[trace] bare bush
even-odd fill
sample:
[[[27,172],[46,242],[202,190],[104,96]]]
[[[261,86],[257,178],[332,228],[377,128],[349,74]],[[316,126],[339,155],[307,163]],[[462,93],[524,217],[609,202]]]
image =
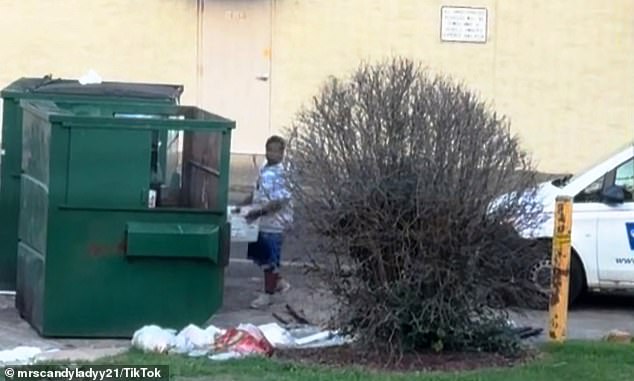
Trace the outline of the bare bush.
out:
[[[470,91],[444,77],[431,75],[410,60],[396,59],[376,65],[362,65],[351,77],[343,79],[331,78],[308,106],[300,111],[292,128],[287,157],[291,167],[289,178],[300,223],[298,230],[304,240],[313,238],[326,281],[340,302],[336,323],[350,332],[359,334],[363,344],[397,354],[403,351],[428,349],[501,351],[516,348],[517,340],[506,328],[505,306],[525,306],[540,297],[523,273],[533,257],[532,242],[521,240],[509,224],[525,229],[536,221],[540,206],[531,200],[537,181],[528,156],[520,148],[517,138],[510,133],[508,120],[494,113]]]

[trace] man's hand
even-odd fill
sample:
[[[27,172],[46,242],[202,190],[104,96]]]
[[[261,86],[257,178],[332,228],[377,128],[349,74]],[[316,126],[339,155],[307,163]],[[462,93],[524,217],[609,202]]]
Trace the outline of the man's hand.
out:
[[[257,219],[262,216],[266,214],[265,213],[263,210],[259,209],[255,209],[250,211],[245,215],[245,218],[246,222],[250,224]]]

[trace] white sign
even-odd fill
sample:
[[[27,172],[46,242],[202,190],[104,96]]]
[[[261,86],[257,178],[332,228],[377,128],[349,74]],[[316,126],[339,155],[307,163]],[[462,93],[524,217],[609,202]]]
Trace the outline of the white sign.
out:
[[[487,8],[454,7],[444,6],[441,9],[441,40],[455,42],[471,42],[482,43],[487,41]]]

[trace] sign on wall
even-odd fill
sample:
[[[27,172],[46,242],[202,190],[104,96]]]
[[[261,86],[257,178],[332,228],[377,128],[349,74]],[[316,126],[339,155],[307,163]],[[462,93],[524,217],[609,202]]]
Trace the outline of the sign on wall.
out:
[[[485,43],[487,40],[487,30],[488,16],[486,8],[442,6],[441,9],[441,40],[451,42]]]

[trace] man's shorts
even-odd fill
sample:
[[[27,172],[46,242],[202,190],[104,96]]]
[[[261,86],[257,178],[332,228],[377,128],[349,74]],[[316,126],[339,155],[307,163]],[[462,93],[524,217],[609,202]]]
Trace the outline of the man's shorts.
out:
[[[247,258],[251,260],[256,264],[267,270],[276,270],[280,267],[281,257],[281,252],[283,240],[283,233],[272,233],[260,232],[258,236],[258,240],[248,244]]]

